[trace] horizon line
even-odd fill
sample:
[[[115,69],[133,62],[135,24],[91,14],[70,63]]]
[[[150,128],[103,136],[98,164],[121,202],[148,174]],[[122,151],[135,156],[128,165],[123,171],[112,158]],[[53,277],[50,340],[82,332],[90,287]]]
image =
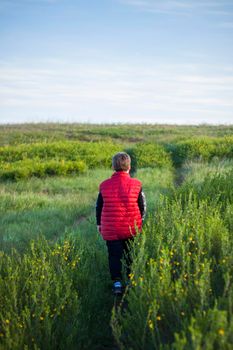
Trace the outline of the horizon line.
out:
[[[53,121],[43,122],[45,121],[31,122],[33,121],[25,122],[9,122],[5,123],[0,121],[0,127],[3,126],[13,126],[34,125],[32,126],[41,125],[83,125],[104,126],[125,126],[130,125],[128,126],[136,125],[134,126],[141,125],[150,125],[157,126],[155,125],[162,126],[185,126],[189,127],[198,126],[211,126],[215,127],[224,126],[228,126],[233,127],[233,123],[215,123],[203,122],[190,124],[188,123],[168,123],[170,122],[165,123],[153,122],[155,123],[149,122],[143,122],[139,123],[139,122],[135,123],[131,122],[104,122],[99,123],[87,122],[73,122],[69,121],[65,122],[57,121],[58,122]]]

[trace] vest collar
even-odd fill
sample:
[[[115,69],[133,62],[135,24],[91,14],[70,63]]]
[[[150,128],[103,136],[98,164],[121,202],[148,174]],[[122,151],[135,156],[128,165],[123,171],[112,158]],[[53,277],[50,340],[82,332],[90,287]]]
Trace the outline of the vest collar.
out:
[[[128,173],[124,171],[115,171],[112,175],[112,177],[129,177],[130,176],[129,173]]]

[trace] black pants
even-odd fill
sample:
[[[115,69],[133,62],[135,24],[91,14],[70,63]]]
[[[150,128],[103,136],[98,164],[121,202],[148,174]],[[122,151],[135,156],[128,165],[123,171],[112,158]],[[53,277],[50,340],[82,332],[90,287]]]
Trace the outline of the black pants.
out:
[[[132,262],[130,255],[130,244],[133,239],[134,238],[131,238],[123,240],[106,241],[108,252],[109,267],[112,280],[118,280],[122,279],[122,258],[124,258],[126,262],[127,267],[126,268],[127,275],[131,274],[130,273],[130,266]]]

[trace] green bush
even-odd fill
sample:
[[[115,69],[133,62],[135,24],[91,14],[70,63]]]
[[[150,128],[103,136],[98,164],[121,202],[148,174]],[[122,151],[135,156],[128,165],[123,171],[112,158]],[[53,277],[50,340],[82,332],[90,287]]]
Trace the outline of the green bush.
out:
[[[50,246],[45,239],[41,238],[36,241],[32,241],[30,245],[30,249],[22,255],[13,250],[10,256],[0,251],[0,273],[1,277],[0,282],[0,302],[1,306],[0,321],[0,348],[5,349],[49,349],[68,348],[74,340],[76,329],[74,326],[77,322],[80,307],[79,302],[76,285],[79,272],[79,262],[81,258],[81,252],[76,249],[73,240],[68,239],[60,243]]]
[[[100,167],[107,167],[111,166],[111,158],[113,154],[123,149],[122,146],[116,145],[110,142],[86,142],[64,141],[62,142],[41,143],[27,144],[23,144],[15,146],[10,146],[0,147],[0,162],[10,163],[35,158],[45,161],[53,159],[54,160],[63,160],[76,161],[83,160],[89,168]]]
[[[64,176],[72,174],[78,174],[82,173],[88,168],[110,168],[113,154],[122,150],[121,146],[108,142],[73,142],[65,141],[63,142],[42,143],[28,144],[24,144],[16,146],[10,146],[0,147],[0,162],[1,166],[0,171],[0,179],[7,180],[27,179],[33,176],[38,177],[60,175]]]
[[[164,150],[163,146],[160,145],[155,143],[139,143],[134,146],[134,147],[127,150],[125,151],[130,154],[132,161],[132,167],[133,171],[134,171],[139,168],[143,168],[150,167],[154,168],[156,167],[160,168],[164,166],[166,166],[170,167],[171,165],[171,160],[169,154]]]
[[[204,137],[200,138],[193,138],[189,140],[182,141],[172,144],[168,144],[165,148],[171,153],[174,165],[179,167],[186,160],[192,160],[199,159],[203,160],[208,161],[216,157],[220,159],[225,158],[233,158],[233,136],[225,136],[227,137],[217,138]]]
[[[47,176],[52,176],[56,175],[64,176],[74,174],[79,174],[83,173],[88,169],[83,161],[65,161],[63,160],[59,161],[55,160],[41,161],[37,159],[32,160],[26,159],[24,160],[12,163],[3,163],[0,170],[0,179],[5,180],[16,180],[25,179],[29,178],[33,176],[41,178]]]
[[[225,316],[225,322],[219,322],[214,326],[210,318],[210,310],[208,320],[199,325],[199,332],[203,341],[206,334],[206,344],[216,343],[216,349],[220,349],[221,342],[226,345],[225,349],[230,349],[233,344],[231,333],[232,327],[231,318],[232,306],[231,301],[233,290],[233,286],[231,277],[233,272],[233,243],[232,234],[229,230],[222,216],[220,206],[201,201],[190,195],[184,207],[180,197],[163,200],[155,215],[148,219],[144,232],[135,242],[133,263],[131,277],[131,284],[124,298],[127,304],[127,310],[119,308],[113,313],[112,320],[113,332],[118,344],[121,349],[172,349],[176,340],[176,349],[197,349],[202,347],[195,347],[195,341],[182,337],[176,338],[176,334],[187,334],[187,325],[192,324],[192,320],[199,313],[204,316],[206,311],[216,306],[219,315],[223,312]],[[181,347],[182,343],[191,345],[193,341],[194,347]],[[191,337],[195,336],[195,331],[190,331]],[[212,325],[209,329],[206,322]]]
[[[199,311],[196,315],[191,318],[190,322],[185,325],[185,329],[179,334],[175,334],[175,341],[173,345],[174,350],[184,350],[188,349],[191,350],[202,349],[213,350],[211,349],[221,350],[223,349],[228,350],[232,349],[233,339],[233,321],[228,322],[228,317],[226,311],[220,310],[215,307],[214,309]]]

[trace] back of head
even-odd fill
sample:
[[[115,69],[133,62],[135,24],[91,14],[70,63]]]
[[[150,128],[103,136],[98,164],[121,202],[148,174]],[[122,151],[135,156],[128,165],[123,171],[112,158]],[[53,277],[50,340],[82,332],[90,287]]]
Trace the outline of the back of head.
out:
[[[124,152],[120,152],[116,154],[115,154],[112,159],[112,165],[114,170],[117,171],[126,171],[130,170],[131,160],[130,156],[126,153]]]

